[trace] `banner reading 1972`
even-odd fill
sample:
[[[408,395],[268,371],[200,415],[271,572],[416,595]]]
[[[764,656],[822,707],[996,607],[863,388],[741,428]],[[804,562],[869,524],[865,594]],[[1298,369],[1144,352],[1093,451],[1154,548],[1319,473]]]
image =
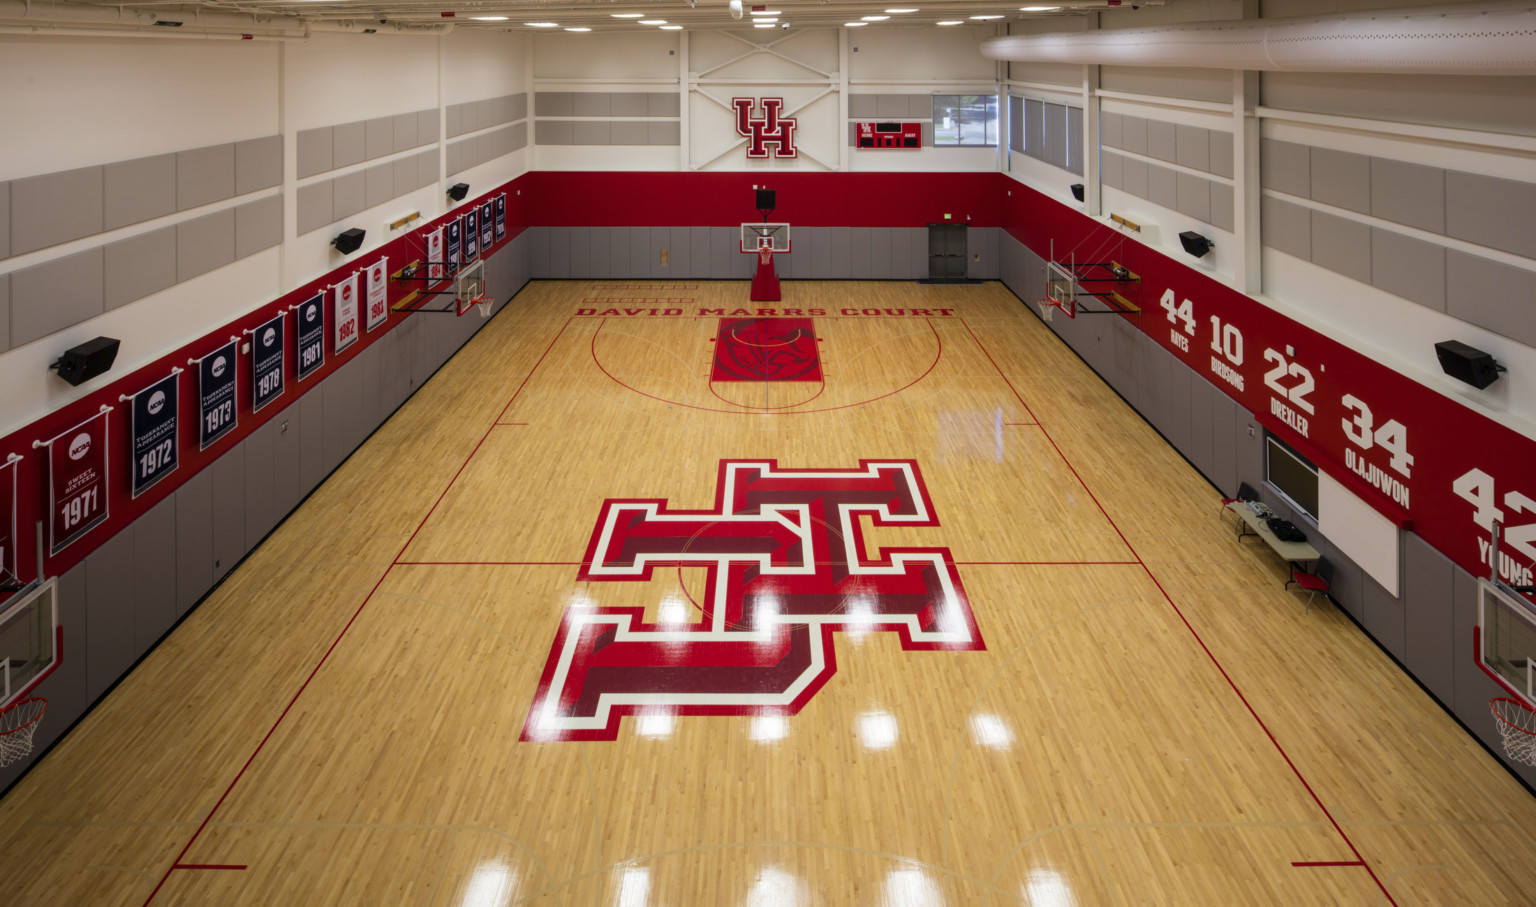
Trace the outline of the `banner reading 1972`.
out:
[[[496,241],[502,240],[506,235],[506,197],[504,193],[494,198],[494,236]]]
[[[84,422],[46,442],[49,468],[49,538],[51,555],[55,555],[108,518],[108,419],[111,409],[105,408]]]
[[[480,243],[482,250],[488,250],[493,242],[493,202],[488,200],[480,206],[479,212],[480,234]]]
[[[235,428],[238,422],[236,407],[236,363],[239,341],[232,339],[228,343],[197,361],[199,380],[199,431],[200,449],[206,449]]]
[[[325,359],[324,339],[323,292],[294,307],[296,311],[296,378],[301,381],[323,366]]]
[[[178,464],[179,376],[182,370],[178,368],[166,377],[133,395],[131,403],[132,497],[137,497],[176,469]]]
[[[11,453],[0,467],[0,583],[11,583],[19,581],[19,559],[17,551],[18,536],[17,527],[17,476],[20,457]]]
[[[251,335],[252,393],[252,405],[253,413],[258,411],[284,392],[284,324],[286,313],[280,312],[273,318],[256,328]]]

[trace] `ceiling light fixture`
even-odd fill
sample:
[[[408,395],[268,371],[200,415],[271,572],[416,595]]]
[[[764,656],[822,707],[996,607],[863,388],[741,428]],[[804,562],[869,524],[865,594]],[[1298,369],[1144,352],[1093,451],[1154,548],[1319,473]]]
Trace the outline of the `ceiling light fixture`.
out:
[[[754,25],[755,28],[764,29],[768,29],[777,28],[777,23],[771,23],[759,22]]]
[[[660,26],[660,30],[682,30],[684,26],[676,25],[663,25],[665,26]]]
[[[891,17],[887,15],[873,15],[861,17],[862,20],[871,22],[888,20]]]
[[[657,19],[644,19],[639,20],[638,24],[650,26],[668,25],[667,20]]]
[[[563,30],[570,32],[590,32],[592,28],[586,27],[567,27]]]
[[[994,20],[1003,18],[1003,15],[994,15],[991,14],[987,15],[977,15],[969,17],[972,20]]]
[[[964,24],[962,20],[949,20],[947,21],[941,21],[936,24],[940,26],[952,26]]]
[[[868,23],[860,21],[854,22],[846,22],[844,27],[859,27],[867,25]]]
[[[524,24],[529,27],[540,28],[554,28],[559,27],[557,23],[549,22],[529,22]]]
[[[625,19],[637,19],[643,17],[644,13],[619,13],[617,14],[610,14],[611,17]]]
[[[918,8],[893,8],[884,10],[884,12],[894,14],[914,13],[920,11]]]
[[[748,15],[755,17],[775,17],[781,14],[781,11],[777,10],[751,10]]]
[[[505,16],[476,16],[471,18],[478,21],[505,21],[509,18]]]
[[[1033,12],[1056,11],[1061,9],[1061,6],[1028,6],[1019,8],[1022,11]]]

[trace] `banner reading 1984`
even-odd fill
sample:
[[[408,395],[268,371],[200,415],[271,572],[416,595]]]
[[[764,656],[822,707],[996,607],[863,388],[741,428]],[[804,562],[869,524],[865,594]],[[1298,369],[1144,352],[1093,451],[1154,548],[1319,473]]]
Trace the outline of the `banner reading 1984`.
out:
[[[502,240],[506,235],[506,197],[504,193],[494,198],[494,236],[496,241]]]
[[[200,449],[206,449],[236,427],[238,420],[236,408],[236,363],[239,341],[233,340],[197,361],[199,378],[199,429]]]
[[[296,306],[296,378],[301,381],[323,366],[325,359],[323,301],[323,292]]]
[[[480,243],[482,250],[488,250],[493,242],[493,202],[487,201],[479,207]]]
[[[10,583],[19,581],[19,558],[17,552],[17,476],[20,457],[10,454],[5,462],[0,464],[0,583]]]
[[[387,258],[381,258],[366,269],[367,286],[366,291],[366,330],[370,332],[382,325],[387,319],[388,312],[387,291]]]
[[[252,394],[252,410],[257,412],[284,392],[284,332],[285,312],[279,312],[277,316],[256,328],[251,334]]]
[[[49,537],[51,554],[56,555],[108,517],[108,418],[111,409],[104,410],[47,442],[49,471]]]
[[[132,496],[137,497],[176,469],[178,464],[179,382],[180,369],[175,369],[171,374],[134,395],[131,402]]]
[[[446,276],[444,250],[444,228],[440,227],[426,235],[426,253],[429,264],[428,271],[428,277],[432,280],[441,280]]]

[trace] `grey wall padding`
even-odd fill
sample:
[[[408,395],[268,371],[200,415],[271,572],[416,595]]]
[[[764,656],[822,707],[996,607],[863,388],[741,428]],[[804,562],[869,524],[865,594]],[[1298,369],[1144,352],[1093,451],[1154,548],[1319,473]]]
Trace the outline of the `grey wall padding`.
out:
[[[1376,217],[1435,233],[1446,233],[1446,174],[1444,169],[1381,158],[1370,158],[1370,213]]]
[[[177,282],[189,280],[235,261],[235,209],[225,209],[177,224]]]
[[[1312,200],[1362,213],[1368,213],[1371,209],[1370,157],[1364,155],[1313,146],[1311,150],[1310,173],[1310,196]]]
[[[109,310],[132,302],[174,285],[177,281],[177,228],[166,227],[104,246],[104,272],[105,308]]]
[[[10,280],[11,300],[10,342],[14,346],[22,345],[103,313],[104,309],[103,249],[95,248],[13,272]]]
[[[79,169],[11,180],[11,218],[12,230],[11,255],[18,255],[99,233],[103,228],[103,166],[93,166]]]
[[[179,152],[176,156],[176,188],[177,210],[187,210],[233,197],[235,182],[235,151],[233,143]]]
[[[104,229],[110,230],[177,212],[177,154],[165,154],[108,164],[104,168]]]
[[[1311,257],[1315,264],[1365,283],[1371,283],[1371,255],[1370,228],[1363,223],[1314,209],[1311,213]]]
[[[1403,298],[1442,312],[1446,311],[1446,249],[1442,246],[1380,228],[1371,228],[1371,283],[1378,288]]]

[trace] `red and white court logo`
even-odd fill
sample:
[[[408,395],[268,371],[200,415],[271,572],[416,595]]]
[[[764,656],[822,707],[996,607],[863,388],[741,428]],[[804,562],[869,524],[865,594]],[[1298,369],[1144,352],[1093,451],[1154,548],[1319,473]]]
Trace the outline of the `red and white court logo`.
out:
[[[768,149],[772,146],[773,156],[780,158],[797,158],[797,152],[794,142],[794,134],[797,127],[797,119],[779,115],[784,103],[782,98],[761,98],[760,105],[763,114],[759,117],[751,116],[758,99],[748,98],[733,98],[732,103],[736,113],[736,127],[739,134],[748,138],[747,157],[751,159],[765,159],[771,156]]]
[[[678,597],[662,603],[654,623],[646,623],[643,607],[574,606],[567,610],[555,637],[521,736],[526,741],[615,740],[623,715],[794,715],[836,672],[833,630],[854,634],[893,630],[906,650],[981,650],[985,647],[948,548],[882,548],[873,557],[866,553],[862,535],[866,516],[873,526],[939,526],[915,460],[864,460],[854,469],[780,469],[775,460],[721,460],[712,511],[671,510],[664,499],[608,499],[601,508],[578,579],[584,581],[651,582],[654,568],[705,567],[704,601],[691,608]]]

